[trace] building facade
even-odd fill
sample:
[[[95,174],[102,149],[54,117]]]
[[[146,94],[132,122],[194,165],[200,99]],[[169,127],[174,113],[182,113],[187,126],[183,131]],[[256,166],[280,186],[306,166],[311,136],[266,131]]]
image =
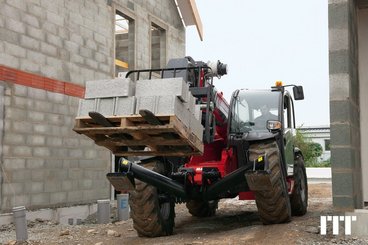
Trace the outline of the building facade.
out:
[[[9,211],[12,207],[22,205],[28,208],[37,208],[88,203],[104,198],[110,198],[110,186],[105,176],[111,169],[111,155],[109,151],[95,145],[91,140],[72,131],[79,101],[84,95],[85,81],[103,79],[115,77],[118,71],[163,66],[170,58],[183,57],[185,52],[185,18],[174,0],[131,0],[58,0],[54,1],[44,0],[0,0],[0,213]],[[181,5],[186,4],[193,9],[193,1],[182,1]]]
[[[365,126],[368,121],[368,109],[367,105],[368,79],[368,0],[329,0],[329,51],[330,85],[330,111],[331,133],[331,147],[333,202],[335,207],[341,209],[346,209],[363,208],[368,202],[368,154],[368,130]]]

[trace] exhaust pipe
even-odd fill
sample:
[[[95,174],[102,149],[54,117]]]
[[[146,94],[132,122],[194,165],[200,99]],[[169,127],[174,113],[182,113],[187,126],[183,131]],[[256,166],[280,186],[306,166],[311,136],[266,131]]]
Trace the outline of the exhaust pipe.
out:
[[[184,186],[173,180],[165,176],[143,167],[137,164],[127,161],[122,161],[122,164],[120,164],[120,169],[124,172],[125,176],[129,173],[132,173],[134,178],[140,180],[158,188],[159,189],[167,191],[169,193],[182,198],[187,198],[187,194]]]

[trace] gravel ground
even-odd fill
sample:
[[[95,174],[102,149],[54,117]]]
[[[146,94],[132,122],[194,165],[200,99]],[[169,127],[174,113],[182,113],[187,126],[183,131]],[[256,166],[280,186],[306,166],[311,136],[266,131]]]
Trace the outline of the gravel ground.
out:
[[[139,238],[133,228],[132,220],[111,223],[104,225],[95,224],[96,218],[92,215],[80,225],[62,225],[40,220],[28,223],[28,232],[29,240],[22,244],[93,244],[97,245],[114,244],[211,244],[327,244],[368,244],[368,237],[338,236],[332,236],[332,227],[328,226],[328,235],[320,236],[319,225],[320,215],[338,215],[332,209],[331,184],[309,184],[309,206],[308,213],[301,217],[293,217],[291,223],[265,226],[261,224],[254,201],[240,201],[236,199],[225,199],[220,202],[218,211],[216,216],[207,218],[197,218],[190,215],[183,204],[176,205],[176,224],[173,236],[154,238]],[[15,244],[15,233],[13,224],[0,227],[0,244]]]

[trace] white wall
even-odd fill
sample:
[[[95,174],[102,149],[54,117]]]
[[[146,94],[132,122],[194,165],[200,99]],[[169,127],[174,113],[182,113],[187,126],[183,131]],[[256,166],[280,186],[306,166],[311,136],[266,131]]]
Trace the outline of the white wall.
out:
[[[368,56],[368,9],[359,10],[358,18],[359,52],[359,72],[360,106],[360,115],[361,137],[361,157],[362,169],[363,191],[363,201],[368,202],[368,143],[368,104]]]

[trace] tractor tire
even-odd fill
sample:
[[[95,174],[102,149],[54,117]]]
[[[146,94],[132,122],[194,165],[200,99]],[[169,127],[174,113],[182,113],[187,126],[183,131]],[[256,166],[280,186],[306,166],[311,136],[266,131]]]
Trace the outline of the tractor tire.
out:
[[[140,237],[154,237],[171,235],[173,232],[175,213],[175,203],[173,198],[169,195],[160,191],[155,187],[139,180],[135,180],[135,190],[130,192],[129,204],[131,209],[131,217],[133,221],[133,226]],[[152,170],[161,174],[165,174],[164,165],[160,162],[155,162],[150,165]]]
[[[302,156],[298,154],[295,161],[294,168],[294,188],[293,192],[290,197],[290,201],[291,205],[292,215],[296,216],[300,216],[304,215],[307,211],[308,201],[308,189],[306,171],[304,164],[304,160]]]
[[[190,214],[196,217],[207,217],[214,216],[218,207],[218,200],[207,201],[199,200],[191,200],[186,203],[186,207],[187,207]]]
[[[261,221],[264,225],[271,224],[275,224],[289,222],[291,219],[291,208],[286,182],[281,166],[281,162],[279,149],[276,142],[271,142],[269,143],[258,143],[250,145],[249,154],[249,159],[252,161],[257,158],[261,155],[267,154],[269,163],[270,175],[272,186],[269,190],[254,191],[256,202]]]

